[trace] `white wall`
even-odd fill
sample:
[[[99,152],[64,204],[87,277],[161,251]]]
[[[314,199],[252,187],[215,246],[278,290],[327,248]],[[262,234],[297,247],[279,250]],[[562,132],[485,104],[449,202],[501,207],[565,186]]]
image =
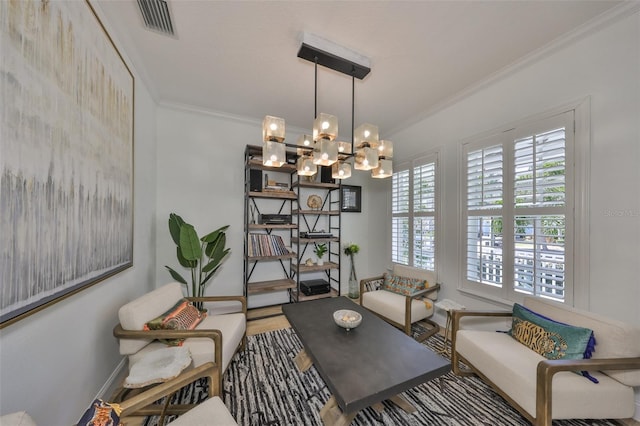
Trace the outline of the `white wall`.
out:
[[[442,147],[441,169],[443,178],[442,195],[443,208],[442,215],[444,257],[439,279],[445,284],[442,297],[451,298],[468,306],[489,307],[488,303],[462,294],[456,288],[460,278],[459,268],[462,263],[459,246],[459,142],[472,136],[545,111],[588,96],[591,100],[591,114],[590,241],[590,265],[584,265],[588,269],[591,283],[589,310],[631,323],[640,324],[640,265],[640,16],[637,12],[516,70],[505,77],[396,134],[389,138],[396,142],[396,161],[403,161],[435,147]],[[387,216],[387,239],[390,233]]]
[[[113,327],[118,323],[117,312],[120,306],[151,288],[154,282],[155,210],[155,105],[144,86],[136,81],[135,100],[134,167],[134,248],[133,267],[3,329],[0,336],[0,413],[5,414],[26,409],[38,425],[74,425],[121,361],[116,340],[112,334]]]

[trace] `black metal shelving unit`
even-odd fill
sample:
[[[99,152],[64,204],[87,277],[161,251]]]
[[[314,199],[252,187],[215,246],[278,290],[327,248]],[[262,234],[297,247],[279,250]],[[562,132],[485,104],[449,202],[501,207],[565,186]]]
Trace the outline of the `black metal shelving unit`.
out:
[[[280,167],[263,166],[261,158],[262,150],[260,146],[247,145],[245,151],[244,243],[244,257],[243,268],[244,294],[248,299],[252,296],[274,292],[288,291],[290,303],[339,295],[341,290],[340,281],[340,183],[311,182],[298,178],[294,162],[297,157],[296,150],[287,150],[288,163]],[[251,239],[258,235],[271,235],[284,230],[288,232],[289,253],[271,253],[265,256],[250,252]],[[290,185],[287,190],[275,191],[266,191],[251,187],[251,170],[257,170],[280,177],[285,176]],[[320,272],[331,285],[331,291],[325,294],[306,296],[300,291],[300,283],[304,276]],[[261,280],[253,274],[258,264],[266,262],[279,264],[282,270],[281,278],[266,280]],[[313,248],[320,243],[326,243],[329,249],[327,254],[328,259],[324,265],[305,265],[305,258],[313,256]],[[259,214],[290,214],[292,218],[291,223],[269,224],[259,223]],[[302,209],[306,202],[307,192],[320,194],[323,200],[321,209]],[[329,238],[302,238],[300,232],[312,232],[320,230],[324,225],[333,236]]]

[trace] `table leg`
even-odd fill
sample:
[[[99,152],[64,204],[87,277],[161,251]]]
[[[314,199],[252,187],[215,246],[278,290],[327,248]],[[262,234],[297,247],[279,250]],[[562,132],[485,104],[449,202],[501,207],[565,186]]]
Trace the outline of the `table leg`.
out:
[[[449,335],[452,323],[452,316],[449,310],[447,310],[447,314],[446,323],[444,334],[443,347],[438,353],[446,355],[448,355],[449,349],[448,351],[448,346],[450,339],[449,340]]]
[[[377,402],[379,403],[376,403],[371,406],[376,412],[381,413],[384,411],[384,406],[381,402]]]
[[[331,396],[327,403],[323,406],[320,412],[320,416],[325,426],[348,426],[355,417],[357,413],[344,414],[338,406],[334,396]]]
[[[313,364],[312,360],[304,350],[302,350],[295,356],[294,361],[297,367],[300,372],[304,372],[310,368]]]
[[[399,394],[388,399],[393,402],[406,412],[411,414],[417,411],[417,408],[409,402],[406,398]]]

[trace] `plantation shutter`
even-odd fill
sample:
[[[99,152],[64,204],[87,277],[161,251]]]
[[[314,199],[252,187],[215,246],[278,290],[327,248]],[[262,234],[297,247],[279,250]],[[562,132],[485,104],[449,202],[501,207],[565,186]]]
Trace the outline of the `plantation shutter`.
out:
[[[502,145],[490,145],[485,147],[473,148],[466,154],[466,189],[467,199],[466,203],[467,211],[466,239],[467,265],[466,275],[468,280],[500,287],[503,282],[502,253],[502,236],[503,226],[502,219],[504,162]]]
[[[392,262],[435,271],[436,261],[436,238],[438,195],[437,186],[437,164],[438,152],[418,158],[408,163],[397,166],[392,181]]]
[[[400,165],[392,177],[392,245],[392,262],[407,265],[409,265],[409,247],[410,237],[409,220],[410,186],[410,172],[408,168],[402,169]]]
[[[467,228],[464,237],[466,279],[462,286],[480,294],[520,302],[525,295],[542,296],[565,302],[567,297],[567,285],[572,282],[573,262],[568,261],[567,253],[573,253],[573,205],[574,193],[566,188],[573,188],[573,123],[574,111],[572,110],[514,127],[498,134],[464,144],[465,184],[463,222]]]
[[[568,130],[571,130],[573,113],[566,113],[540,123],[531,132],[521,132],[514,142],[513,193],[514,216],[513,223],[513,235],[514,253],[513,262],[515,291],[526,294],[543,296],[561,301],[565,299],[566,249],[566,241],[567,218],[571,213],[567,206],[566,178],[569,167],[567,163],[567,144]]]
[[[436,162],[432,157],[421,160],[425,163],[416,165],[413,169],[413,266],[435,271],[435,238],[436,188]]]

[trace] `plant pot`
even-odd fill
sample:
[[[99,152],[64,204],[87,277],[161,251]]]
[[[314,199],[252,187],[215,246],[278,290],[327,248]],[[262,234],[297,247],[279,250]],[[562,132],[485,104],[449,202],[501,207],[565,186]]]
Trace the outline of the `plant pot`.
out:
[[[320,258],[317,261],[317,265],[320,266],[324,265],[324,260]]]

